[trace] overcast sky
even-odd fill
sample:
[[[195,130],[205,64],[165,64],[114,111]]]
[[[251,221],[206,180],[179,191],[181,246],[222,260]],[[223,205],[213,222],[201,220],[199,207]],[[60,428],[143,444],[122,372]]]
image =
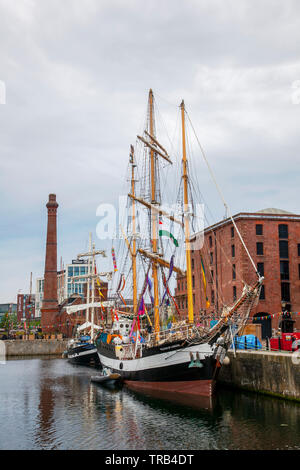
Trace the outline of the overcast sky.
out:
[[[0,269],[0,302],[16,301],[17,290],[28,293],[30,272],[36,277],[43,275],[46,231],[46,204],[49,193],[56,193],[59,206],[58,226],[59,236],[58,255],[67,263],[86,247],[89,231],[95,232],[97,222],[96,209],[101,202],[114,202],[124,188],[129,146],[134,140],[145,114],[148,90],[152,86],[161,111],[165,111],[168,121],[173,112],[175,121],[181,98],[185,99],[187,109],[233,213],[276,207],[300,214],[299,187],[299,140],[300,94],[297,90],[300,79],[300,0],[219,0],[148,0],[0,0],[0,82],[6,86],[6,104],[0,104],[0,192],[1,196]],[[201,174],[202,192],[210,194],[211,184]],[[216,210],[216,219],[225,215],[221,205]]]

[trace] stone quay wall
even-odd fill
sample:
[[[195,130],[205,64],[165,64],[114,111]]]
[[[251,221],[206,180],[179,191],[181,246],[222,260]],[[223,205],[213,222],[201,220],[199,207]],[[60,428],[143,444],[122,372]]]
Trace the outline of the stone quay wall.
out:
[[[6,340],[1,342],[5,344],[5,354],[8,358],[8,356],[21,356],[54,355],[60,355],[66,350],[68,339],[37,339],[32,341],[26,340]]]
[[[230,364],[222,366],[218,379],[219,383],[233,387],[239,388],[271,395],[300,401],[300,351],[293,353],[274,352],[262,351],[236,351],[236,357],[233,351],[229,351],[227,354],[230,360]]]

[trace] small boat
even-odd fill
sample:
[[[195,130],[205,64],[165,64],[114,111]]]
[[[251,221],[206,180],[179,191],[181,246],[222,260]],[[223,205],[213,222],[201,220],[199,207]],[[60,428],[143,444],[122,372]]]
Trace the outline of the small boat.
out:
[[[99,366],[100,364],[96,346],[90,342],[91,340],[90,336],[86,335],[87,336],[82,336],[77,339],[73,339],[68,343],[68,347],[65,355],[70,363],[81,365]]]
[[[101,375],[97,376],[92,376],[91,378],[91,382],[98,383],[106,385],[113,385],[120,381],[121,379],[121,375],[117,373],[112,373],[110,369],[106,368],[104,368]]]
[[[103,308],[103,301],[95,302],[95,281],[97,284],[97,289],[102,297],[104,297],[100,290],[100,284],[99,275],[109,277],[110,279],[111,273],[101,273],[97,274],[96,262],[95,257],[98,255],[106,256],[105,251],[95,249],[95,243],[92,244],[92,235],[90,232],[89,241],[89,251],[86,253],[79,254],[77,258],[80,259],[86,257],[88,258],[88,275],[80,274],[77,276],[73,276],[72,280],[81,279],[87,279],[87,300],[85,304],[81,304],[65,307],[68,314],[76,313],[82,310],[86,310],[86,322],[78,326],[76,332],[76,337],[72,339],[68,342],[67,349],[63,354],[63,357],[67,357],[68,361],[74,364],[86,365],[98,367],[100,366],[100,361],[94,341],[96,332],[102,328],[95,323],[95,308],[99,307]],[[90,333],[83,336],[78,336],[83,333],[81,332]],[[91,303],[90,300],[90,290],[91,292]]]

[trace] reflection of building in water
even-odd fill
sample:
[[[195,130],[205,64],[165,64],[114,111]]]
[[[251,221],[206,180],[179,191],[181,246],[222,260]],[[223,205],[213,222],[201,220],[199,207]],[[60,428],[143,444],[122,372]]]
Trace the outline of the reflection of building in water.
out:
[[[221,391],[219,398],[220,404],[224,410],[226,406],[226,411],[223,411],[221,421],[224,426],[224,442],[219,441],[218,444],[230,449],[250,449],[264,450],[289,447],[294,447],[299,435],[300,409],[297,403],[288,402],[278,399],[256,395],[253,393],[228,393]]]
[[[39,402],[38,409],[39,413],[37,419],[37,432],[36,439],[40,446],[49,448],[54,442],[53,430],[54,424],[54,416],[55,400],[54,393],[52,389],[52,383],[51,379],[44,376],[43,369],[47,368],[47,373],[51,367],[51,360],[47,360],[45,361],[40,361],[41,366],[40,377]]]

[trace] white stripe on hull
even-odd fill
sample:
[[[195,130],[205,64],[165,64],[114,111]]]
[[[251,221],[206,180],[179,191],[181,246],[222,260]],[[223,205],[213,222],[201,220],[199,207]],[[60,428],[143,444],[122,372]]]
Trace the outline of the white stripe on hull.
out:
[[[70,358],[80,357],[86,355],[93,354],[97,352],[97,351],[96,347],[95,349],[91,349],[77,353],[72,354],[68,353],[67,352],[67,357]]]
[[[199,352],[200,360],[208,356],[212,355],[213,351],[209,344],[204,344],[202,345],[189,346],[183,349],[174,350],[163,353],[154,354],[150,356],[130,360],[126,359],[112,359],[98,352],[98,355],[103,367],[107,367],[111,369],[120,370],[119,364],[122,362],[123,366],[122,371],[132,372],[152,369],[166,367],[188,362],[190,359],[190,352],[195,353]]]

